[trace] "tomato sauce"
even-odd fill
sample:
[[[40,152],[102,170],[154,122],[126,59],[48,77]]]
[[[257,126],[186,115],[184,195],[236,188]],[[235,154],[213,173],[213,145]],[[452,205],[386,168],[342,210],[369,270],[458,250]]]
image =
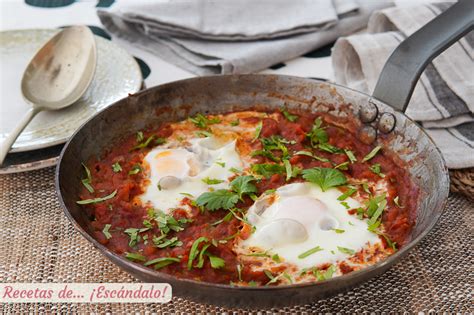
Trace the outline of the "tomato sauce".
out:
[[[143,193],[142,183],[146,178],[146,172],[128,173],[140,164],[151,147],[137,150],[131,150],[137,143],[135,135],[131,135],[106,152],[101,157],[88,161],[87,165],[90,170],[94,192],[89,192],[85,187],[79,196],[82,200],[96,198],[117,191],[115,197],[102,202],[82,206],[90,219],[90,227],[94,236],[99,242],[118,254],[132,253],[140,253],[146,261],[161,257],[180,257],[180,262],[164,266],[159,270],[180,277],[215,283],[225,283],[242,281],[264,283],[268,281],[268,277],[262,272],[252,271],[251,265],[240,265],[238,258],[233,251],[234,239],[238,237],[246,238],[251,232],[247,226],[234,217],[218,224],[214,223],[225,218],[228,210],[205,211],[195,206],[190,199],[184,198],[181,204],[190,206],[191,212],[177,209],[170,214],[176,219],[186,219],[191,221],[182,224],[184,230],[168,232],[167,238],[178,237],[183,245],[173,247],[157,248],[151,240],[161,234],[157,224],[139,234],[139,240],[130,246],[130,237],[124,231],[130,228],[144,228],[144,220],[148,219],[148,209],[137,202],[135,197]],[[379,164],[388,184],[387,191],[388,204],[383,213],[383,222],[387,236],[400,247],[407,242],[414,223],[414,214],[417,204],[418,190],[411,180],[408,171],[398,165],[390,155],[384,152],[377,154],[368,162],[363,163],[362,159],[374,148],[357,139],[355,135],[340,127],[327,123],[330,119],[326,116],[322,116],[328,137],[328,143],[334,146],[351,150],[357,158],[357,162],[349,163],[344,173],[354,179],[364,181],[376,181],[381,178],[368,168],[375,163]],[[306,135],[311,129],[317,115],[309,114],[300,115],[298,120],[291,122],[278,112],[273,118],[263,118],[260,137],[280,136],[291,141],[287,148],[292,152],[308,150],[309,143]],[[209,241],[214,240],[212,245],[208,247],[208,252],[224,260],[224,267],[216,269],[212,267],[209,260],[205,259],[202,268],[188,268],[188,260],[193,243],[199,237],[206,237]],[[319,157],[327,159],[331,162],[320,161],[305,155],[292,155],[289,160],[292,166],[304,169],[315,167],[328,167],[350,161],[346,154],[336,154],[323,151],[315,151]],[[275,174],[256,182],[258,195],[270,189],[275,189],[287,183],[284,174]],[[154,136],[166,138],[173,134],[173,129],[167,124],[153,130],[148,130],[143,133],[143,138]],[[237,205],[246,210],[253,202],[247,197]],[[261,156],[254,156],[255,163],[273,163],[268,158]],[[249,142],[254,150],[260,150],[262,145],[259,141]],[[343,263],[340,267],[343,273],[351,272],[351,267]],[[119,163],[122,170],[116,173],[111,166],[115,163]],[[369,198],[369,193],[359,187],[359,193]],[[110,237],[103,232],[108,224]],[[398,196],[398,206],[392,201]],[[291,182],[304,181],[300,177]]]

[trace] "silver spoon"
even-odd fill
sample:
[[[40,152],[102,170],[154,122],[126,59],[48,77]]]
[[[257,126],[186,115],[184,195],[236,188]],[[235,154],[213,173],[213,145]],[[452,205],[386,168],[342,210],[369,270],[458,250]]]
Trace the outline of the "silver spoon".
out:
[[[30,62],[24,73],[21,84],[21,89],[24,99],[33,106],[10,133],[0,146],[0,165],[2,165],[9,150],[19,135],[38,112],[45,110],[57,110],[68,106],[74,103],[83,95],[93,79],[97,57],[95,39],[89,28],[85,26],[73,26],[63,30],[50,39],[36,54]]]

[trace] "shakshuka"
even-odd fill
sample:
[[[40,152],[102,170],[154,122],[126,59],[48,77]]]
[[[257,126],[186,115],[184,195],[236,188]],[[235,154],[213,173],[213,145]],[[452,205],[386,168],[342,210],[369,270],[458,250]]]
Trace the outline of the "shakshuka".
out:
[[[217,115],[196,114],[185,120],[141,131],[117,143],[101,156],[84,163],[83,189],[77,201],[87,213],[92,231],[96,239],[113,251],[132,261],[181,278],[240,286],[286,285],[296,283],[322,281],[366,267],[386,258],[407,242],[414,222],[418,190],[411,180],[408,171],[384,147],[365,144],[328,114],[295,112],[283,108],[273,112],[246,111]]]

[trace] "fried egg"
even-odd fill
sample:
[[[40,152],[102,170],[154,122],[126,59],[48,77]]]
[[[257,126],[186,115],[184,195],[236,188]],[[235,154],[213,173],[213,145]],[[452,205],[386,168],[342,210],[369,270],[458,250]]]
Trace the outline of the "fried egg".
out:
[[[194,198],[205,192],[215,189],[225,189],[229,187],[229,177],[236,175],[230,170],[234,168],[242,169],[242,162],[236,148],[236,141],[224,142],[214,137],[188,139],[189,146],[174,147],[172,142],[169,147],[158,147],[152,150],[145,156],[144,160],[148,166],[148,180],[143,194],[139,196],[142,203],[147,204],[166,213],[175,208],[179,207],[183,198],[187,196]]]
[[[336,199],[342,194],[338,189],[333,188],[323,192],[317,185],[310,183],[294,183],[280,187],[273,193],[258,199],[249,210],[247,216],[249,222],[255,227],[255,231],[239,245],[253,252],[266,252],[279,255],[284,261],[292,264],[301,269],[308,268],[324,264],[343,261],[353,254],[366,247],[381,242],[377,235],[367,230],[367,221],[358,219],[347,212],[347,208]],[[350,197],[344,200],[349,208],[357,208],[363,206],[356,200]]]

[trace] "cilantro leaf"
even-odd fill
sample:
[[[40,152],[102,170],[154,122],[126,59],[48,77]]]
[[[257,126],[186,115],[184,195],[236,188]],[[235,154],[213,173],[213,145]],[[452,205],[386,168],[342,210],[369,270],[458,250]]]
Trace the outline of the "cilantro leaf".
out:
[[[240,176],[231,181],[230,185],[233,190],[237,193],[239,198],[242,199],[242,195],[244,194],[253,193],[257,192],[257,189],[255,185],[250,182],[255,181],[255,177],[248,175],[246,176]]]
[[[192,268],[192,264],[194,260],[197,256],[199,252],[198,247],[200,243],[209,241],[208,238],[204,237],[200,237],[194,241],[190,250],[187,266],[188,270],[191,270]]]
[[[92,193],[94,192],[94,189],[91,184],[92,183],[92,179],[90,171],[84,163],[82,163],[82,167],[83,166],[86,173],[86,178],[82,179],[82,183],[89,192]]]
[[[285,172],[285,167],[281,165],[277,164],[253,164],[251,167],[251,171],[254,173],[261,175],[267,178],[270,177],[275,174],[281,174]]]
[[[217,269],[219,269],[225,266],[225,262],[224,259],[221,258],[213,255],[207,254],[209,258],[210,262],[212,268]]]
[[[148,261],[144,263],[144,266],[148,266],[153,265],[155,269],[159,269],[163,267],[176,262],[180,262],[181,260],[180,258],[172,257],[161,257]]]
[[[109,239],[113,237],[112,236],[109,231],[110,227],[111,229],[111,224],[106,224],[103,229],[102,231],[104,235],[107,238],[105,239]]]
[[[317,246],[303,253],[298,256],[299,259],[303,259],[315,253],[324,250],[319,246]]]
[[[259,138],[263,125],[263,122],[261,121],[260,120],[256,127],[255,132],[254,138],[252,139],[252,143],[253,142]]]
[[[291,122],[295,122],[299,117],[299,116],[289,113],[287,109],[284,106],[281,110],[282,113],[287,120]]]
[[[342,201],[343,201],[352,195],[358,190],[354,188],[351,188],[349,189],[344,193],[337,198],[337,200]]]
[[[351,150],[344,149],[344,151],[349,159],[351,163],[355,163],[357,160],[357,159],[354,154]]]
[[[355,251],[351,249],[343,247],[337,246],[337,249],[341,252],[345,254],[351,255],[355,254]]]
[[[209,124],[215,124],[220,122],[220,119],[216,117],[214,118],[208,118],[205,116],[199,113],[194,117],[190,117],[189,120],[197,127],[203,129],[207,128]]]
[[[299,151],[293,154],[298,155],[303,155],[311,157],[319,161],[324,162],[330,162],[330,160],[313,154],[312,152],[306,151],[302,150],[304,151]]]
[[[326,131],[321,127],[322,125],[322,121],[321,117],[319,117],[315,119],[315,120],[311,131],[306,135],[309,139],[311,144],[311,146],[315,147],[319,143],[326,143],[328,140],[328,135]]]
[[[126,252],[125,255],[126,258],[130,260],[139,261],[146,261],[146,257],[140,254],[136,253],[130,253]]]
[[[214,185],[219,184],[224,182],[224,180],[215,179],[207,177],[205,178],[203,178],[202,181],[203,182],[208,185]]]
[[[319,282],[320,281],[326,280],[332,278],[333,275],[336,270],[336,266],[332,265],[324,271],[322,271],[318,269],[313,270],[313,273]]]
[[[384,176],[386,175],[381,172],[381,168],[380,164],[376,163],[369,167],[369,168],[374,174],[378,175],[382,178],[386,177]]]
[[[238,201],[240,197],[233,192],[223,189],[220,190],[218,190],[211,192],[206,192],[202,194],[197,198],[196,203],[199,206],[205,206],[208,210],[212,211],[220,209],[228,209],[233,208]]]
[[[76,201],[76,203],[81,205],[88,204],[93,204],[105,201],[112,198],[117,194],[117,189],[107,196],[90,199]]]
[[[374,157],[382,148],[382,146],[377,146],[363,158],[362,162],[364,162],[368,161]]]
[[[321,187],[322,191],[326,191],[327,189],[345,184],[347,180],[344,174],[338,170],[329,168],[325,168],[315,167],[315,168],[303,170],[303,178],[308,181],[316,184]]]
[[[122,170],[122,168],[120,164],[118,163],[120,162],[117,162],[112,165],[112,170],[116,173],[121,172]]]

